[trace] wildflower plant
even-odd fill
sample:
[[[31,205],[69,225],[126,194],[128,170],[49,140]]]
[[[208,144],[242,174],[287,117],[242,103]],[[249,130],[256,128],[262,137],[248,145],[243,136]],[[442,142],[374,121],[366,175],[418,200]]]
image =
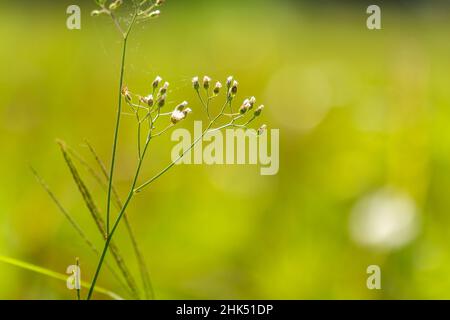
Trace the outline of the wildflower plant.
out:
[[[165,1],[135,0],[126,1],[120,0],[109,1],[105,0],[94,0],[98,7],[92,12],[92,16],[106,16],[112,20],[122,39],[122,51],[119,80],[116,116],[113,138],[111,160],[109,168],[105,167],[104,163],[90,143],[85,141],[100,169],[100,174],[93,168],[74,150],[59,142],[61,150],[75,182],[100,232],[104,238],[103,250],[97,250],[74,219],[63,207],[37,172],[32,170],[38,180],[70,223],[93,251],[100,257],[86,299],[91,299],[94,291],[99,291],[95,286],[104,264],[122,285],[132,298],[154,298],[150,277],[142,254],[126,213],[128,207],[133,198],[170,170],[178,161],[209,133],[227,128],[240,128],[247,129],[262,113],[264,105],[257,106],[255,97],[249,97],[240,102],[238,98],[239,82],[230,75],[224,82],[214,81],[208,76],[192,78],[192,89],[200,108],[191,107],[187,101],[181,101],[174,107],[169,107],[168,100],[170,84],[158,76],[153,81],[149,81],[148,92],[136,93],[123,83],[128,40],[135,24],[158,18],[161,14],[161,8]],[[205,113],[208,123],[201,135],[194,140],[191,145],[168,164],[151,177],[141,181],[140,173],[152,140],[160,137],[175,127],[181,125],[186,118],[201,112]],[[136,120],[136,134],[137,164],[125,199],[123,202],[115,188],[113,182],[121,119],[127,107]],[[118,248],[113,239],[118,226],[124,219],[138,262],[144,294],[142,295]],[[106,215],[102,216],[87,186],[81,178],[73,159],[81,163],[104,188],[106,192]],[[106,258],[109,250],[121,273],[116,273]],[[114,220],[111,219],[112,206],[116,208],[118,213]],[[256,131],[259,136],[267,126],[263,125]]]

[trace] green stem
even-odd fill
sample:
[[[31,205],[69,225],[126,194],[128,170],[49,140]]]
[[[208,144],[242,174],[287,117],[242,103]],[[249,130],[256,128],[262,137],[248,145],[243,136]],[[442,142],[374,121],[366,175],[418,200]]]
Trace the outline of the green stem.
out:
[[[128,37],[125,35],[123,42],[123,46],[121,64],[120,78],[119,83],[118,104],[115,127],[113,144],[112,151],[112,157],[110,169],[107,196],[106,224],[106,234],[109,235],[110,219],[111,197],[113,176],[114,172],[116,151],[119,132],[121,115],[122,109],[122,93],[121,93],[123,85],[123,81],[125,65],[126,56],[127,42]]]
[[[117,146],[118,137],[120,125],[120,121],[122,109],[122,97],[121,90],[122,92],[124,73],[126,57],[127,43],[128,37],[133,27],[137,17],[138,13],[138,8],[136,7],[131,21],[126,32],[122,34],[123,38],[123,46],[121,62],[121,67],[119,83],[118,96],[118,106],[116,120],[113,145],[112,152],[112,157],[110,171],[108,187],[107,200],[106,225],[106,230],[107,236],[109,233],[110,220],[111,196],[113,176],[115,163],[115,158]],[[117,18],[112,17],[115,22]],[[123,30],[120,27],[119,30]]]
[[[156,180],[160,177],[170,169],[188,152],[201,140],[211,127],[214,122],[215,121],[211,121],[206,130],[192,143],[188,149],[184,150],[182,154],[176,159],[173,161],[166,167],[157,174],[138,187],[132,192],[137,193],[138,193],[142,191],[143,187],[144,188]]]
[[[112,238],[117,228],[119,223],[125,212],[134,194],[134,189],[136,185],[139,175],[144,157],[151,139],[148,138],[143,149],[141,158],[139,160],[136,172],[128,195],[110,232],[107,237],[95,274],[86,300],[90,300],[93,292],[95,289],[96,282],[98,278],[101,269],[107,252]]]

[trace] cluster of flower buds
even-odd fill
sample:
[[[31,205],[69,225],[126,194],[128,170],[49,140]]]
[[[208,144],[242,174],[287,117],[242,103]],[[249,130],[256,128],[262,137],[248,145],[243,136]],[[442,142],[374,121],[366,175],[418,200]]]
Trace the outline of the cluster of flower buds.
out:
[[[248,111],[252,109],[255,102],[256,102],[256,98],[254,97],[249,98],[251,99],[245,99],[240,108],[239,111],[241,114],[245,114]]]
[[[152,1],[149,7],[145,9],[141,9],[138,13],[138,17],[142,19],[152,18],[156,18],[160,16],[161,12],[160,10],[152,10],[156,7],[158,7],[164,4],[165,0],[156,0],[155,4],[154,2],[153,4]],[[147,1],[147,0],[143,1],[142,0],[141,6],[145,5]]]
[[[159,108],[163,107],[166,103],[167,95],[169,84],[168,82],[164,82],[164,84],[160,87],[160,85],[163,81],[161,77],[157,76],[152,83],[152,93],[146,96],[138,96],[140,102],[144,105],[152,108],[155,104]],[[129,90],[127,86],[122,87],[122,96],[126,99],[127,103],[132,101],[132,95]],[[155,97],[155,93],[159,86],[159,88]]]
[[[187,108],[188,103],[189,102],[185,101],[183,102],[177,106],[176,106],[171,115],[171,121],[174,125],[175,124],[186,118],[187,114],[191,113],[193,111],[189,108]]]

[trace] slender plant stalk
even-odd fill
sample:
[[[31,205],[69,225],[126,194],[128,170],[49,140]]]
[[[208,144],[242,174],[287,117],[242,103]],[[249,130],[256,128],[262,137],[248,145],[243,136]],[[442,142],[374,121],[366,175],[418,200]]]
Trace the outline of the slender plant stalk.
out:
[[[1,262],[21,268],[27,270],[40,274],[56,279],[63,281],[67,281],[67,275],[42,267],[26,262],[13,258],[1,255],[0,256],[0,262]],[[111,291],[98,286],[95,289],[96,292],[104,294],[114,299],[119,300],[124,300],[119,295]],[[85,288],[89,288],[90,284],[81,280],[80,285]]]
[[[146,265],[145,260],[142,254],[133,231],[131,224],[126,213],[125,212],[124,217],[125,225],[129,235],[138,262],[145,293],[147,299],[154,299],[154,292],[147,266]],[[106,167],[105,167],[104,163],[88,140],[85,140],[85,142],[96,161],[102,172],[107,182],[109,178]],[[114,198],[114,203],[116,207],[119,211],[123,208],[123,204],[115,188],[114,184],[112,184],[112,191]],[[88,167],[89,172],[94,175],[101,185],[105,185],[101,180],[96,173],[84,160],[85,159],[80,158]]]
[[[109,176],[109,180],[107,192],[107,199],[106,222],[106,229],[107,235],[109,235],[110,217],[110,212],[112,185],[113,178],[115,165],[115,160],[117,145],[119,131],[120,125],[120,121],[122,109],[122,96],[121,91],[123,86],[123,82],[124,70],[126,54],[127,43],[127,39],[125,36],[123,43],[122,59],[121,66],[121,70],[119,84],[118,105],[116,119],[112,151],[112,156]]]
[[[220,112],[214,119],[210,121],[207,127],[197,139],[176,159],[156,175],[152,178],[137,188],[135,188],[140,171],[142,163],[151,139],[151,130],[150,130],[141,156],[139,160],[135,175],[128,195],[121,209],[110,233],[109,233],[96,270],[87,298],[87,300],[90,300],[96,284],[97,279],[99,274],[109,246],[113,235],[127,207],[134,195],[166,173],[171,168],[188,152],[200,141],[202,140],[205,135],[213,125],[223,114],[224,110],[227,105],[231,105],[232,99],[227,99]]]
[[[112,228],[110,233],[109,233],[104,246],[94,277],[92,281],[91,287],[88,293],[87,300],[90,300],[93,292],[102,266],[112,238],[119,223],[124,213],[134,194],[134,189],[136,185],[144,158],[149,144],[151,140],[150,136],[148,136],[141,156],[139,159],[136,171],[130,190],[126,199]]]
[[[79,276],[78,274],[75,281],[76,285],[77,300],[81,300],[81,290],[79,280],[80,282],[79,277]],[[80,267],[79,259],[77,256],[76,260],[76,264],[78,268],[79,271]]]
[[[115,166],[115,162],[117,146],[118,139],[120,126],[120,122],[122,110],[122,92],[123,82],[125,67],[127,47],[128,39],[130,32],[135,22],[137,15],[137,8],[133,15],[132,21],[130,23],[128,30],[123,34],[122,51],[120,74],[118,93],[118,104],[114,134],[111,163],[109,177],[107,196],[106,224],[106,232],[109,236],[110,228],[110,213],[111,201],[112,185]],[[113,18],[113,20],[117,20]]]

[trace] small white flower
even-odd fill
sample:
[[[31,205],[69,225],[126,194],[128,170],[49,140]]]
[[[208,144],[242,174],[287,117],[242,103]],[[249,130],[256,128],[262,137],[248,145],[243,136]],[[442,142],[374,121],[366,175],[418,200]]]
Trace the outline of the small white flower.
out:
[[[210,85],[211,78],[208,76],[204,76],[203,79],[203,87],[206,89],[208,89]]]
[[[153,95],[151,94],[145,97],[141,97],[141,99],[140,99],[142,103],[146,104],[150,107],[153,106],[154,100]]]
[[[260,116],[260,113],[261,115],[263,108],[264,110],[264,105],[260,105],[254,112],[254,116],[256,117]]]
[[[174,125],[175,124],[184,119],[187,115],[188,114],[192,112],[193,111],[189,108],[187,108],[185,107],[189,104],[188,103],[187,101],[184,101],[177,106],[175,108],[171,115],[171,121]]]
[[[150,18],[154,18],[159,17],[160,13],[161,13],[160,10],[156,10],[151,12],[150,12],[148,16]]]
[[[230,88],[233,81],[233,76],[229,76],[227,79],[226,84],[228,88]]]
[[[159,92],[160,94],[161,95],[166,93],[169,86],[169,83],[167,82],[165,82],[163,86],[161,88]]]
[[[162,80],[163,79],[159,76],[157,76],[153,82],[152,84],[153,88],[157,88]]]
[[[221,87],[222,89],[222,85],[219,81],[217,82],[216,83],[214,89],[214,94],[216,94],[217,95],[220,91]]]
[[[192,81],[193,86],[195,90],[198,90],[200,85],[199,84],[199,77],[197,76],[193,78]]]

